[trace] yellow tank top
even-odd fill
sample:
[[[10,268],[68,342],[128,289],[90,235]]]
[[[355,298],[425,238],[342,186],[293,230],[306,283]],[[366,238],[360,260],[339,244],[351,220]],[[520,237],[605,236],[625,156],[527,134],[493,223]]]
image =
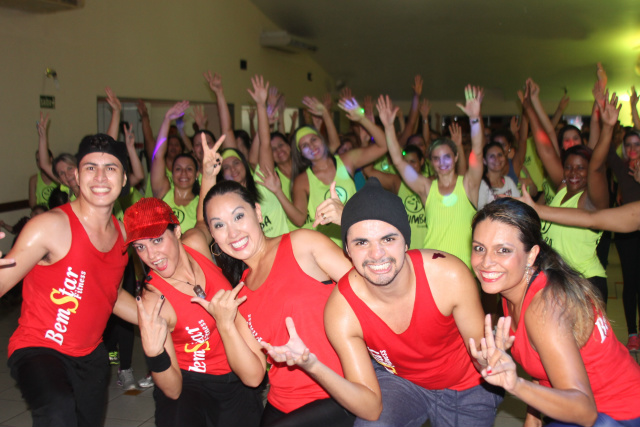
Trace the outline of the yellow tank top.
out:
[[[402,200],[409,219],[409,222],[411,230],[411,240],[410,249],[423,249],[427,231],[425,209],[419,196],[414,192],[402,181],[398,191],[398,195]]]
[[[470,268],[471,240],[471,223],[476,210],[468,199],[464,188],[462,176],[458,176],[454,191],[448,195],[441,195],[438,186],[438,180],[433,180],[425,206],[427,233],[425,239],[424,248],[442,250],[458,257]]]

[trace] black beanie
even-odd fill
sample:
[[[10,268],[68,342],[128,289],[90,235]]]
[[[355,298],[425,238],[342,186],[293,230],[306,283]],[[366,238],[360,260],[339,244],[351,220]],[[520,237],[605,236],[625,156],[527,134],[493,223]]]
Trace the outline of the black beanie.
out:
[[[347,244],[346,239],[349,228],[356,223],[367,220],[377,220],[385,222],[397,228],[404,237],[406,245],[410,247],[411,237],[411,230],[407,214],[402,201],[398,196],[384,189],[377,178],[372,177],[367,180],[365,185],[350,198],[346,204],[342,213],[341,224],[341,228],[343,245],[346,249]]]
[[[94,135],[89,135],[84,137],[80,143],[76,157],[79,167],[82,158],[88,154],[96,152],[104,153],[112,155],[119,160],[125,173],[128,171],[128,153],[126,143],[114,140],[111,136],[104,134],[96,134]]]

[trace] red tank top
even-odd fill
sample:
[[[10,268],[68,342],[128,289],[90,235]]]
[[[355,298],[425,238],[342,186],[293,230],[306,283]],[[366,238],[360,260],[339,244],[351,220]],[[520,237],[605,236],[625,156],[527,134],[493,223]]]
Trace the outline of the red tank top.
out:
[[[101,252],[94,247],[82,225],[68,203],[59,208],[66,214],[69,220],[72,239],[69,251],[62,259],[49,266],[37,265],[25,276],[23,284],[23,300],[19,325],[9,341],[9,356],[17,349],[28,347],[45,347],[57,350],[64,354],[76,357],[84,356],[92,352],[102,340],[102,335],[117,298],[118,291],[128,258],[127,253],[122,251],[123,241],[118,221],[112,216],[114,226],[118,233],[118,237],[110,252]]]
[[[627,349],[617,340],[609,323],[602,316],[596,316],[595,324],[590,338],[580,351],[589,379],[594,396],[598,412],[604,413],[617,420],[626,420],[640,417],[640,407],[637,403],[640,399],[640,367],[630,356]],[[539,380],[540,384],[547,387],[552,387],[538,353],[533,349],[529,341],[525,325],[525,313],[535,295],[544,288],[547,282],[546,276],[542,271],[530,286],[525,297],[516,332],[510,331],[516,338],[511,351],[514,358],[533,378]],[[503,299],[504,316],[509,316],[506,300]]]
[[[323,320],[325,303],[336,284],[326,285],[307,275],[298,264],[294,256],[289,234],[283,234],[281,239],[271,271],[262,285],[253,292],[245,286],[241,291],[239,297],[247,295],[247,300],[240,306],[240,310],[257,340],[279,345],[287,343],[289,338],[285,323],[285,317],[292,317],[300,337],[321,362],[343,377],[340,362],[325,333]],[[284,363],[276,363],[270,360],[273,365],[269,371],[270,386],[268,401],[279,410],[288,413],[311,402],[329,397],[325,390],[301,369],[296,367],[289,367]],[[248,275],[249,270],[245,270],[242,280]]]
[[[411,250],[407,252],[416,273],[416,289],[414,306],[410,324],[406,331],[397,334],[353,292],[347,273],[338,283],[339,291],[345,298],[358,318],[363,332],[363,338],[372,357],[390,372],[408,380],[426,389],[434,390],[449,389],[459,391],[468,389],[481,384],[481,377],[474,367],[452,315],[444,317],[437,307],[431,293],[425,271],[421,251]]]
[[[175,310],[177,319],[175,327],[171,335],[180,369],[195,372],[217,375],[228,374],[230,370],[222,341],[213,318],[207,311],[197,304],[191,302],[191,296],[181,292],[152,271],[150,284],[157,288],[165,296]],[[182,245],[202,269],[206,279],[206,283],[201,285],[207,296],[207,302],[221,289],[230,291],[231,287],[219,268],[204,256],[186,245]]]

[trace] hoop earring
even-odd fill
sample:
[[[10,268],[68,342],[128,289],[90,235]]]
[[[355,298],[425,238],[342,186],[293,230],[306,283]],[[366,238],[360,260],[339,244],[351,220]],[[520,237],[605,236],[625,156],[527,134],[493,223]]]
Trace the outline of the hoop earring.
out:
[[[216,257],[217,257],[221,256],[222,252],[216,242],[215,241],[211,244],[210,249],[211,253]],[[217,248],[217,253],[216,250],[216,246]]]

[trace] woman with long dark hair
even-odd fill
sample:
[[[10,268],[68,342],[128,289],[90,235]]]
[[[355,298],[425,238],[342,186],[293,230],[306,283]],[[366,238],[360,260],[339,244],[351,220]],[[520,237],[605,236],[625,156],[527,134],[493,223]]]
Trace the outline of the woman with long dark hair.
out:
[[[485,337],[482,341],[482,356],[490,361],[482,373],[487,382],[504,388],[529,405],[525,425],[540,424],[540,412],[555,420],[551,425],[608,426],[640,426],[640,407],[636,404],[640,398],[640,368],[613,333],[599,295],[589,282],[567,264],[544,240],[540,231],[540,218],[530,206],[509,197],[489,204],[477,213],[473,221],[472,265],[484,292],[501,295],[506,318],[498,321],[498,332],[494,341],[489,315],[486,320]],[[514,358],[532,378],[533,382],[518,377],[513,361],[505,351],[510,347]],[[471,343],[472,354],[476,347]]]

